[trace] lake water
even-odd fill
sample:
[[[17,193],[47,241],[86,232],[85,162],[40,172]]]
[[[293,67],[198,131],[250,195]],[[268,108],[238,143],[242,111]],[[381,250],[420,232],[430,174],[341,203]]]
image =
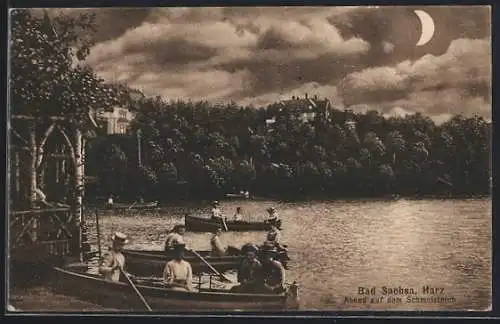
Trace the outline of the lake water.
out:
[[[279,203],[268,201],[223,201],[220,205],[226,214],[232,215],[237,206],[242,206],[248,220],[264,219],[268,206],[276,207],[283,222],[282,243],[288,244],[291,268],[287,273],[287,282],[295,280],[299,283],[302,309],[315,310],[486,310],[490,308],[492,295],[491,260],[492,249],[491,228],[491,199],[445,200],[411,200],[401,199],[396,201],[367,200],[297,203]],[[208,207],[204,209],[181,207],[163,208],[161,212],[138,213],[125,216],[104,214],[100,217],[102,236],[108,239],[112,232],[117,230],[127,233],[131,240],[128,249],[162,249],[167,232],[174,224],[183,223],[183,216],[185,212],[208,213]],[[238,246],[248,242],[263,242],[266,232],[224,232],[221,238],[223,244]],[[196,249],[210,249],[210,233],[188,233],[184,236],[189,246]],[[408,302],[408,298],[422,298],[432,296],[424,294],[423,286],[436,287],[442,301]],[[391,296],[382,294],[382,288],[413,288],[415,294],[404,293]],[[360,300],[359,287],[376,288],[375,295]],[[356,302],[348,297],[358,298]],[[110,242],[104,239],[102,244]]]

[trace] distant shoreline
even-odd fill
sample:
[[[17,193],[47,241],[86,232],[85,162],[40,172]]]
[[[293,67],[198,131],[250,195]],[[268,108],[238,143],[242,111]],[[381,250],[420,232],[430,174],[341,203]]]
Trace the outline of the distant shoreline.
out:
[[[379,201],[386,201],[391,200],[396,201],[401,199],[408,200],[453,200],[476,199],[485,199],[492,198],[491,194],[474,195],[470,194],[471,195],[422,195],[418,196],[414,195],[403,195],[361,196],[339,196],[335,197],[318,195],[302,196],[297,196],[292,198],[278,197],[255,196],[256,199],[248,198],[229,198],[225,197],[215,198],[219,200],[223,202],[230,201],[254,201],[268,201],[266,202],[272,201],[288,203],[301,202],[330,201],[340,201],[351,200],[364,201],[368,200]],[[179,206],[179,204],[196,205],[204,205],[215,199],[207,196],[206,198],[186,199],[179,199],[164,201],[159,201],[159,207]],[[95,207],[101,205],[97,203],[94,202],[86,204],[87,207]],[[134,201],[118,201],[121,203],[127,203],[134,204]]]

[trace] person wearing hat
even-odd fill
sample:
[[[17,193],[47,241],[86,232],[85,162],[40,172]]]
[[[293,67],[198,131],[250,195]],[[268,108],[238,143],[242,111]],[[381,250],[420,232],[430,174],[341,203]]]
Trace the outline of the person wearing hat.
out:
[[[191,264],[184,260],[185,243],[176,243],[174,246],[174,258],[166,263],[164,270],[164,281],[166,285],[174,290],[193,291],[192,280],[192,269]]]
[[[167,236],[164,247],[165,252],[173,251],[173,248],[175,244],[183,244],[185,243],[183,237],[185,233],[185,225],[179,224],[174,226],[174,227]]]
[[[262,266],[260,262],[257,257],[258,248],[253,244],[246,244],[242,247],[242,251],[245,255],[238,270],[237,278],[240,285],[233,287],[232,291],[247,292],[255,292],[259,290],[262,285]]]
[[[115,232],[111,237],[112,245],[109,249],[104,255],[101,261],[101,264],[98,270],[103,275],[106,280],[116,281],[120,281],[121,272],[120,268],[124,269],[125,263],[125,258],[122,252],[124,246],[128,241],[127,236],[123,233],[119,232]]]
[[[217,201],[213,201],[212,203],[211,218],[214,219],[222,219],[223,215],[221,210],[219,207],[219,202]]]
[[[211,253],[214,256],[222,256],[226,255],[226,250],[222,245],[220,241],[220,235],[222,234],[222,230],[221,228],[217,228],[213,233],[213,235],[210,241],[211,247],[212,248]]]
[[[267,211],[269,215],[268,216],[267,222],[270,224],[272,224],[277,225],[278,223],[278,213],[277,213],[275,208],[273,207],[271,207],[266,210]]]
[[[278,252],[274,246],[268,245],[263,245],[261,249],[262,274],[263,278],[264,289],[268,291],[268,292],[281,293],[286,289],[284,289],[285,277],[285,270],[283,266],[279,261],[275,259]]]

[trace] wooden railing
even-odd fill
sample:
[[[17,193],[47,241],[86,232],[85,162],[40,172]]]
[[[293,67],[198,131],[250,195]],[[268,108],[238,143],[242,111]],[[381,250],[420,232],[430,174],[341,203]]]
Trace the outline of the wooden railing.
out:
[[[9,251],[12,259],[21,259],[25,258],[34,259],[41,259],[54,257],[74,255],[78,253],[78,232],[69,208],[46,208],[21,211],[10,211],[9,216]]]

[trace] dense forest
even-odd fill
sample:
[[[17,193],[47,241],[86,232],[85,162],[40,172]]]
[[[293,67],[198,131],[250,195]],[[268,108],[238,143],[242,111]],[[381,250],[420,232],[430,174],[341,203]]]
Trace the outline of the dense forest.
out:
[[[113,194],[123,199],[135,199],[139,197],[164,201],[180,199],[204,199],[220,197],[227,193],[249,190],[252,195],[285,199],[359,197],[376,197],[395,194],[403,196],[467,196],[488,194],[490,190],[490,162],[491,124],[480,117],[467,118],[458,115],[438,127],[430,118],[418,113],[399,118],[385,118],[375,110],[363,113],[333,109],[328,118],[319,117],[308,123],[279,113],[287,110],[286,103],[276,103],[263,108],[241,107],[235,104],[216,105],[205,102],[166,101],[159,97],[141,99],[136,106],[136,116],[129,136],[112,136],[102,137],[90,143],[87,160],[89,172],[93,172],[100,180],[94,195]],[[273,117],[277,120],[274,124],[266,125],[266,120]],[[138,150],[141,156],[139,165]]]

